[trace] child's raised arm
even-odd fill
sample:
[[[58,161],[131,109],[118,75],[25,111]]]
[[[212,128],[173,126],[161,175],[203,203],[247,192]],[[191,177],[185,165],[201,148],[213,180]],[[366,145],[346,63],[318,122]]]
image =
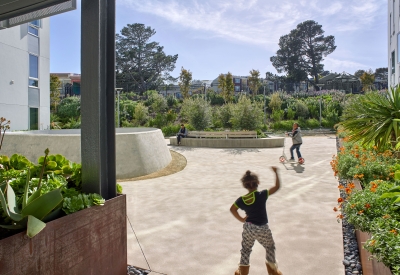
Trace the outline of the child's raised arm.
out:
[[[275,182],[275,186],[269,189],[269,195],[271,195],[275,193],[275,192],[279,190],[280,186],[280,180],[278,172],[278,168],[274,166],[271,167],[275,174],[276,178]]]

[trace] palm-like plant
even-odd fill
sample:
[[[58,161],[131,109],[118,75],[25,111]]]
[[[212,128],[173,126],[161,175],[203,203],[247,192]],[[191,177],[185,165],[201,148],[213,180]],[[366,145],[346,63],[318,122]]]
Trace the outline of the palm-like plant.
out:
[[[380,92],[370,92],[351,101],[346,107],[342,116],[342,122],[339,122],[349,134],[349,141],[358,141],[365,145],[376,145],[380,149],[388,143],[395,144],[398,140],[400,132],[399,130],[400,114],[400,87],[397,87],[384,93]]]

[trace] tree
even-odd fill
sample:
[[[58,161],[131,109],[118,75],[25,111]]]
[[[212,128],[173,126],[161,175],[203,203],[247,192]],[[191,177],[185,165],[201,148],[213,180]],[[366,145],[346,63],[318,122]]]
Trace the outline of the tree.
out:
[[[56,111],[56,108],[59,103],[60,103],[60,94],[61,82],[58,77],[59,76],[54,75],[50,75],[50,100],[52,105],[53,103],[54,107],[54,111]]]
[[[314,86],[319,83],[319,76],[323,71],[323,66],[322,62],[324,57],[331,53],[336,49],[334,36],[324,36],[324,32],[321,25],[312,20],[307,20],[297,25],[296,29],[293,30],[287,35],[282,36],[279,41],[279,49],[276,54],[277,55],[270,58],[271,62],[278,72],[286,72],[289,78],[295,81],[299,81],[306,80],[308,75],[312,76],[314,79]]]
[[[360,77],[362,84],[364,92],[365,91],[370,91],[374,82],[375,78],[373,71],[370,68],[368,71],[363,73],[364,74]]]
[[[365,70],[357,70],[354,74],[355,77],[360,78],[365,72]]]
[[[116,71],[117,85],[121,87],[127,87],[127,90],[132,89],[138,89],[141,94],[148,89],[155,89],[165,81],[171,80],[170,72],[175,69],[175,65],[178,55],[166,55],[158,42],[150,42],[151,37],[156,33],[151,27],[147,27],[143,24],[129,24],[121,30],[121,34],[116,34]]]
[[[234,88],[233,77],[231,73],[229,71],[225,77],[225,93],[223,94],[222,95],[226,103],[227,102],[231,102],[233,98],[234,92]]]
[[[220,89],[220,93],[222,97],[223,95],[224,100],[226,101],[224,96],[226,93],[227,88],[226,85],[226,76],[224,74],[220,74],[218,77],[218,89]]]
[[[388,67],[381,67],[383,68],[378,68],[376,69],[374,74],[375,76],[375,78],[383,79],[387,79],[388,71]]]
[[[192,80],[192,74],[189,70],[185,70],[182,66],[181,71],[179,78],[179,85],[181,93],[184,98],[188,98],[189,94],[190,87]]]
[[[260,72],[257,70],[252,69],[250,72],[250,75],[248,79],[248,83],[249,87],[252,92],[253,96],[256,96],[258,92],[258,90],[261,85],[260,76]]]

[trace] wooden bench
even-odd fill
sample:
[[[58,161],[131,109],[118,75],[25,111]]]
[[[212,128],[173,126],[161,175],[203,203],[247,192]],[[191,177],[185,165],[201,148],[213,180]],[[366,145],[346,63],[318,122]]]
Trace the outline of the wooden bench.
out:
[[[257,138],[257,132],[255,131],[220,131],[216,132],[208,131],[192,131],[188,132],[187,138],[226,138],[224,139],[233,138]]]
[[[257,131],[222,131],[218,132],[198,131],[189,131],[187,137],[181,139],[181,146],[198,147],[223,148],[261,148],[282,147],[284,144],[284,138],[280,137],[261,138],[257,138]],[[170,137],[170,145],[177,145],[177,137]]]

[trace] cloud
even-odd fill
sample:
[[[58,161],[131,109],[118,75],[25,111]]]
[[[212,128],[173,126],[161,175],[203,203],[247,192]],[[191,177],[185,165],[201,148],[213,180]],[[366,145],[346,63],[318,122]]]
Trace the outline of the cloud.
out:
[[[334,0],[327,3],[316,0],[272,0],[268,1],[258,0],[221,0],[217,1],[211,0],[120,0],[118,4],[141,13],[151,14],[164,19],[179,28],[203,32],[208,35],[195,37],[216,37],[247,44],[262,45],[276,50],[279,37],[288,33],[295,28],[297,24],[306,20],[314,20],[323,25],[323,29],[327,29],[331,32],[352,32],[369,28],[375,24],[386,10],[382,8],[387,5],[386,0]]]
[[[344,71],[348,73],[352,74],[357,70],[370,67],[368,65],[356,62],[347,60],[342,60],[334,58],[328,57],[326,57],[323,62],[324,66],[325,69],[334,72],[341,73]]]

